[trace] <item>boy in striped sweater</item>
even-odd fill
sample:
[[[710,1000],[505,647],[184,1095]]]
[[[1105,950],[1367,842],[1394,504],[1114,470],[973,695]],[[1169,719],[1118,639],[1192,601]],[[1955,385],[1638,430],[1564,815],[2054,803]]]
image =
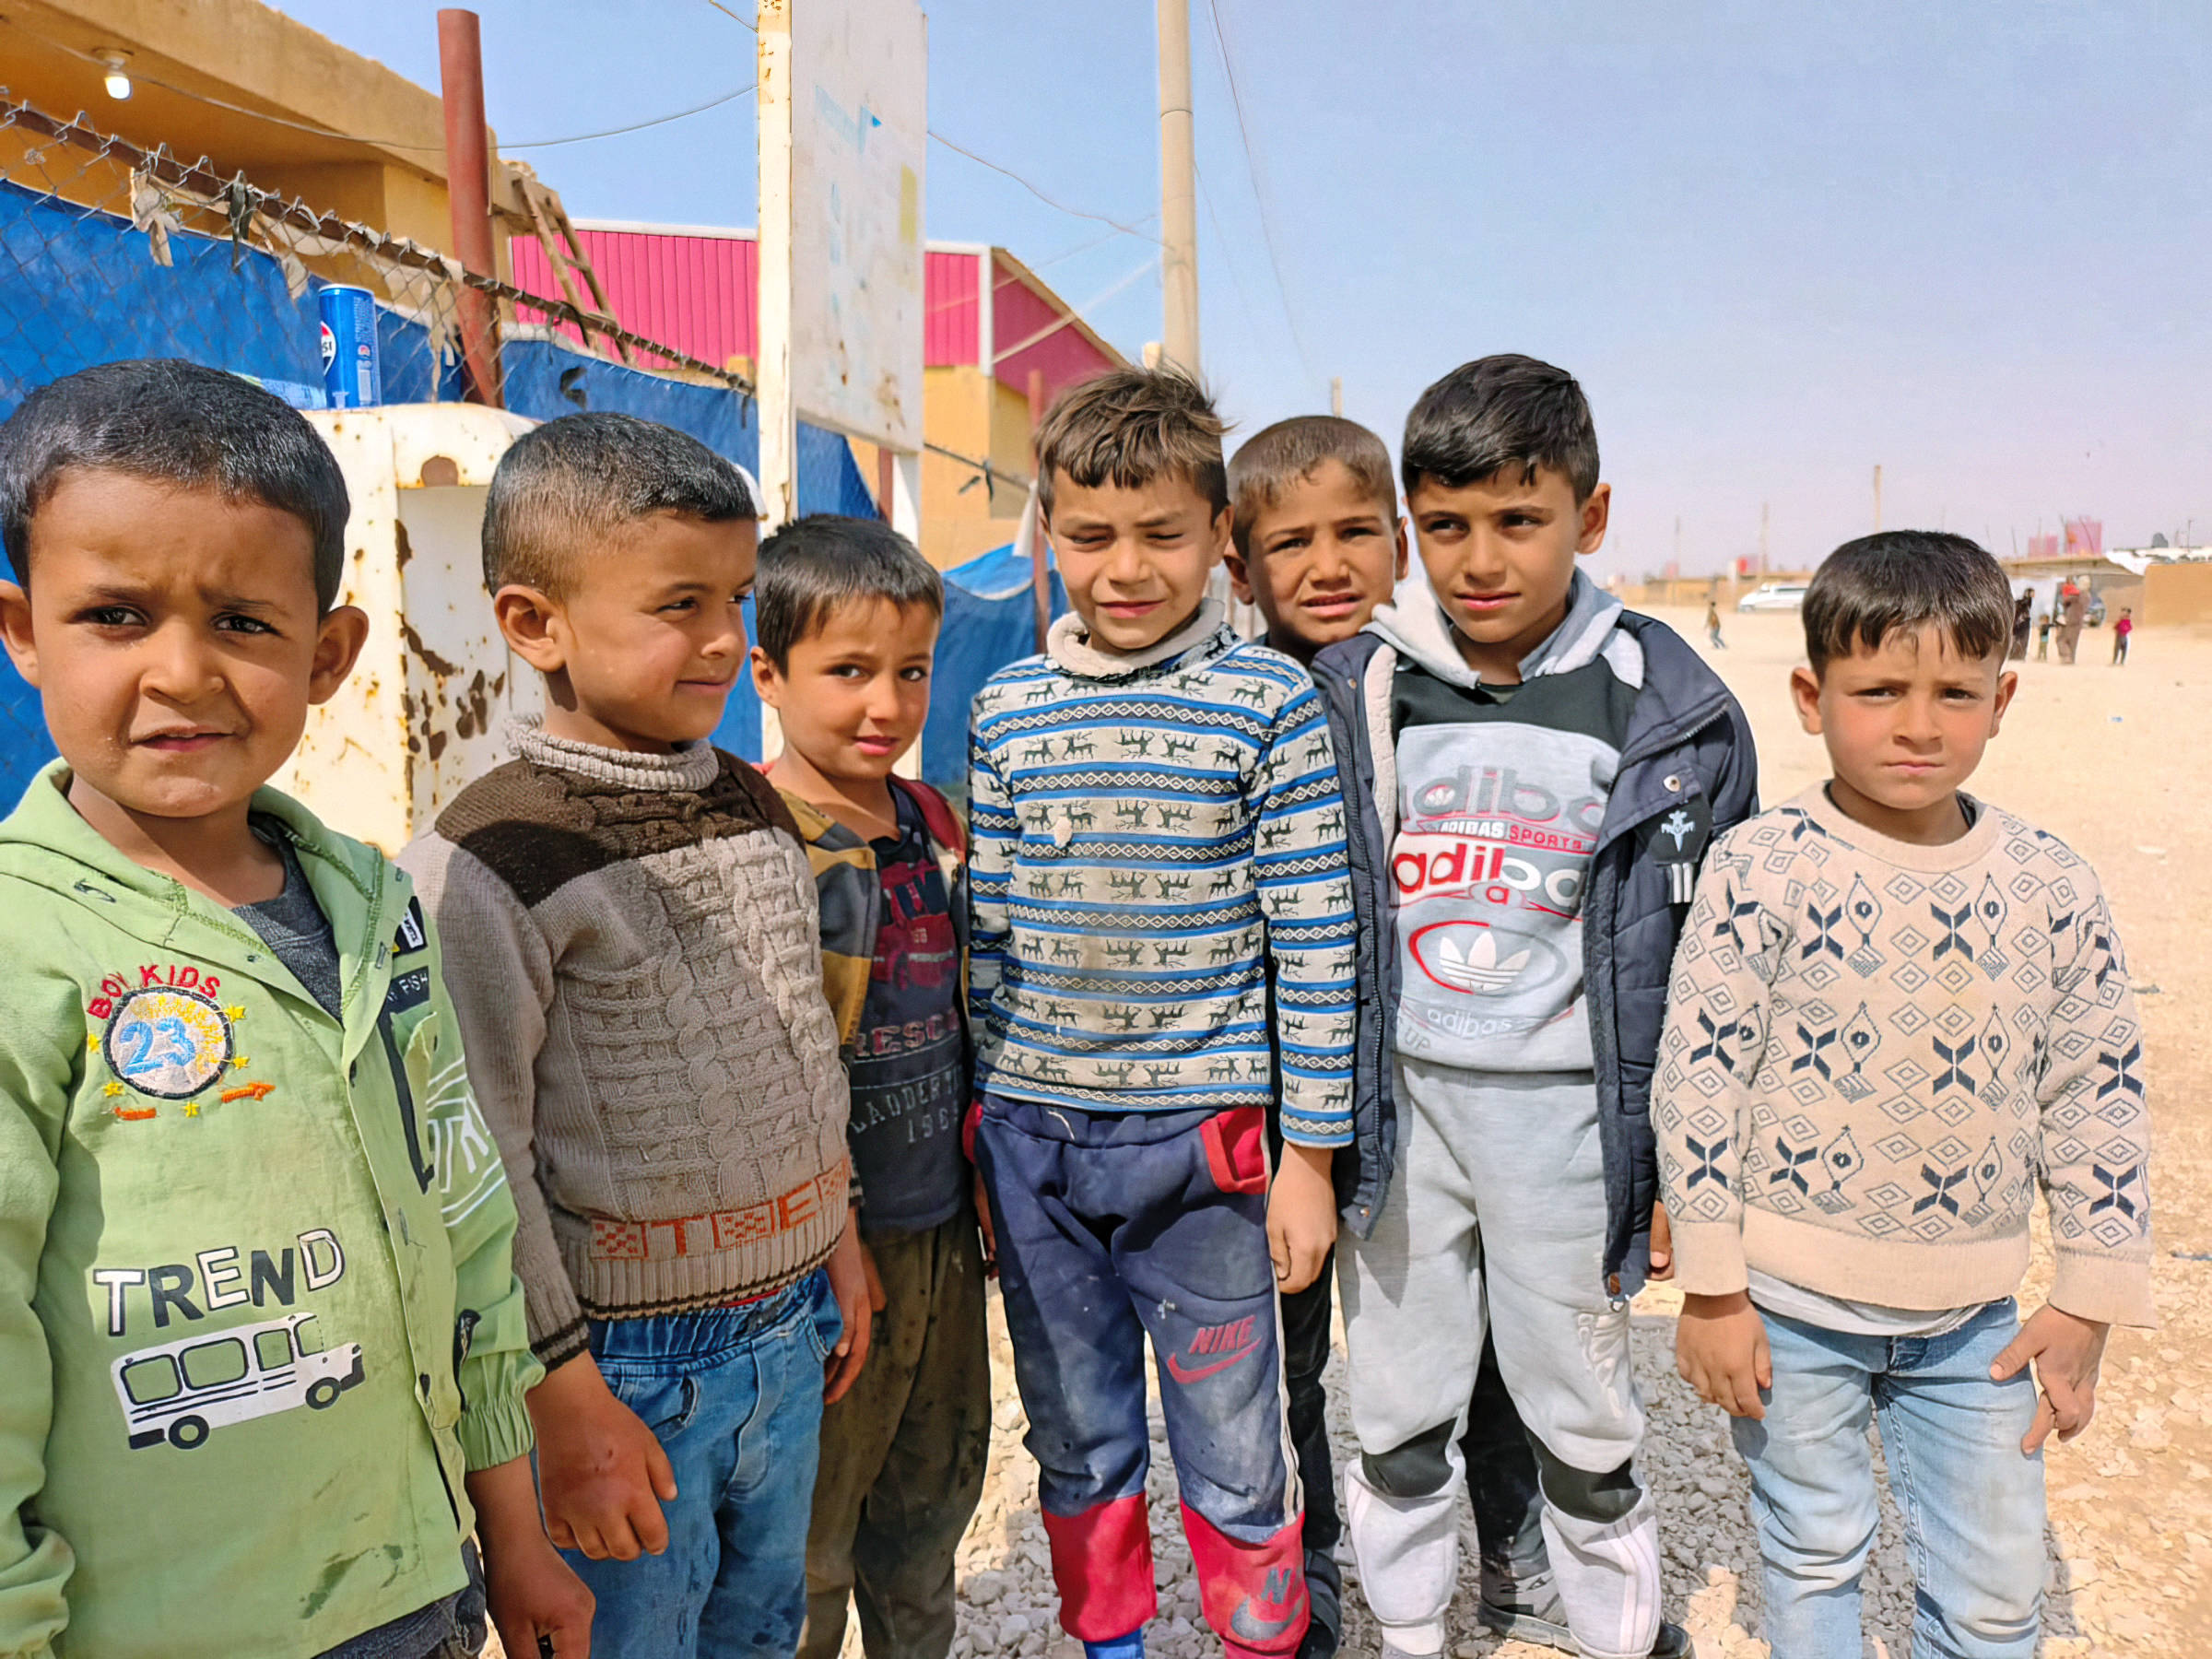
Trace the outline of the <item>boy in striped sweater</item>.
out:
[[[1058,399],[1037,433],[1041,510],[1075,611],[1053,627],[1046,653],[1002,670],[979,695],[973,711],[971,1006],[980,1061],[975,1151],[994,1210],[1005,1301],[1065,1627],[1095,1659],[1134,1659],[1156,1602],[1144,1492],[1148,1450],[1142,1348],[1151,1336],[1203,1609],[1231,1655],[1294,1653],[1308,1625],[1299,1486],[1285,1418],[1276,1295],[1311,1283],[1334,1241],[1333,1148],[1349,1142],[1354,924],[1335,766],[1319,700],[1300,665],[1228,629],[1206,586],[1230,537],[1220,423],[1196,383],[1173,372],[1123,370],[1081,384]],[[1283,1157],[1270,1182],[1265,1135],[1279,1068]],[[1267,1018],[1270,966],[1277,1015],[1273,1046]]]

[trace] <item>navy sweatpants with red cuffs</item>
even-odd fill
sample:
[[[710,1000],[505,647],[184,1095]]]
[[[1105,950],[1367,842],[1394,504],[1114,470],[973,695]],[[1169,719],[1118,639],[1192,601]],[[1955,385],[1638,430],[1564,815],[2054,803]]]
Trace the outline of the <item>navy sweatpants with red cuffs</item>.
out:
[[[1300,1494],[1287,1424],[1275,1281],[1265,1232],[1267,1171],[1264,1115],[1257,1107],[1221,1112],[1097,1113],[986,1095],[973,1145],[995,1221],[1000,1278],[1019,1391],[1030,1425],[1026,1442],[1041,1466],[1040,1493],[1065,1630],[1082,1641],[1107,1641],[1141,1627],[1157,1610],[1145,1491],[1148,1460],[1144,1346],[1149,1335],[1204,1614],[1232,1656],[1290,1654],[1308,1628]]]

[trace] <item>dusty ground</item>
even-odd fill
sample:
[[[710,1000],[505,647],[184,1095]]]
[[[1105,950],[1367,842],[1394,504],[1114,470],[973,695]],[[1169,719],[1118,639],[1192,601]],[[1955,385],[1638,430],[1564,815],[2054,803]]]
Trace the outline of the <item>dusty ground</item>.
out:
[[[2212,905],[2212,747],[2203,727],[2212,712],[2212,636],[2138,631],[2134,663],[2109,668],[2110,634],[2089,631],[2080,665],[2021,664],[2021,692],[1974,788],[2062,835],[2094,863],[2108,887],[2143,1004],[2159,1141],[2154,1177],[2159,1330],[2117,1333],[2107,1357],[2097,1419],[2086,1437],[2048,1455],[2052,1517],[2046,1653],[2212,1655],[2212,1026],[2201,1012],[2212,989],[2212,950],[2201,935]],[[1661,1506],[1670,1616],[1689,1623],[1703,1654],[1761,1654],[1756,1550],[1745,1508],[1746,1486],[1718,1411],[1698,1404],[1672,1372],[1673,1305],[1657,1289],[1638,1301],[1636,1360],[1653,1416],[1645,1471]],[[994,1357],[998,1406],[990,1484],[960,1557],[962,1622],[955,1657],[1041,1655],[1060,1645],[1031,1462],[1020,1445],[1022,1421],[1002,1333]],[[1759,742],[1764,800],[1780,801],[1826,774],[1818,742],[1798,730],[1783,688],[1801,644],[1794,616],[1728,616],[1715,664],[1748,709]],[[1199,1620],[1163,1448],[1156,1443],[1153,1518],[1162,1603],[1150,1650],[1166,1659],[1218,1652]],[[1909,1651],[1910,1594],[1892,1513],[1870,1578],[1871,1630],[1899,1659]],[[1458,1654],[1534,1659],[1545,1650],[1495,1641],[1474,1627],[1472,1570],[1456,1606]],[[1348,1584],[1347,1653],[1372,1654],[1379,1643]],[[1702,641],[1701,612],[1668,616],[1686,637]],[[1338,1404],[1339,1458],[1352,1450]],[[2041,1262],[2023,1300],[2048,1281]]]

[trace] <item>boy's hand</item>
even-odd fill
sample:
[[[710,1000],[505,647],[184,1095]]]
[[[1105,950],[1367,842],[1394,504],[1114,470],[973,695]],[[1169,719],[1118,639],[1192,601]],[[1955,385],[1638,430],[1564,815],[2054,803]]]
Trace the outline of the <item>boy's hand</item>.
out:
[[[981,1171],[978,1168],[973,1172],[972,1194],[983,1252],[983,1269],[986,1278],[997,1277],[997,1249],[994,1226],[989,1204],[988,1194]]]
[[[588,1659],[594,1597],[557,1552],[544,1531],[527,1455],[466,1476],[466,1487],[477,1513],[489,1613],[505,1652],[519,1656],[536,1656],[548,1647],[557,1659]]]
[[[826,1368],[824,1405],[834,1403],[849,1391],[863,1369],[872,1338],[873,1312],[885,1305],[885,1298],[871,1258],[858,1233],[854,1220],[850,1216],[826,1266],[844,1327]]]
[[[1677,1328],[1677,1370],[1703,1401],[1719,1406],[1734,1417],[1763,1419],[1765,1412],[1759,1392],[1772,1387],[1772,1368],[1763,1320],[1744,1291],[1724,1296],[1688,1294]]]
[[[641,1553],[662,1554],[668,1545],[668,1529],[659,1505],[678,1496],[670,1460],[649,1428],[611,1393],[588,1352],[560,1365],[526,1396],[539,1444],[539,1479],[547,1533],[555,1546],[577,1549],[592,1559],[632,1560]]]
[[[1654,1202],[1650,1232],[1648,1277],[1655,1283],[1672,1279],[1674,1273],[1671,1241],[1671,1223],[1663,1203]]]
[[[1990,1376],[2000,1382],[2016,1375],[2032,1360],[2041,1393],[2036,1418],[2021,1445],[2024,1455],[2038,1453],[2054,1427],[2062,1442],[2074,1440],[2088,1427],[2093,1416],[2095,1389],[2110,1325],[2076,1316],[2045,1303],[2024,1324],[1992,1364]]]
[[[1334,1149],[1287,1143],[1270,1190],[1267,1207],[1268,1244],[1280,1293],[1290,1294],[1306,1288],[1318,1277],[1336,1236],[1337,1222],[1332,1169]]]

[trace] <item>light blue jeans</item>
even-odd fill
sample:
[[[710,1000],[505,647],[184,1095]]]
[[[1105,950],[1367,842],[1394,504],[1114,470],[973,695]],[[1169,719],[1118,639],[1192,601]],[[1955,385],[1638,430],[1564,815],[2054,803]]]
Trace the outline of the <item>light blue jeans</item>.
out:
[[[2027,1371],[2002,1384],[1990,1381],[1989,1367],[2019,1326],[2010,1300],[1990,1305],[1957,1331],[1928,1338],[1888,1338],[1835,1333],[1763,1311],[1774,1373],[1764,1420],[1735,1419],[1734,1438],[1752,1474],[1754,1513],[1764,1563],[1765,1633],[1775,1659],[1861,1659],[1861,1572],[1875,1540],[1879,1512],[1867,1429],[1877,1421],[1916,1586],[1912,1659],[2033,1659],[2045,1571],[2043,1461],[2019,1450],[2035,1415],[2037,1390]]]
[[[817,1470],[826,1358],[841,1333],[841,1320],[825,1272],[818,1270],[782,1293],[747,1305],[591,1324],[591,1348],[611,1391],[653,1430],[672,1464],[679,1496],[663,1506],[671,1538],[665,1553],[625,1562],[562,1552],[597,1599],[591,1642],[597,1659],[731,1659],[795,1653],[806,1609],[805,1553]]]

